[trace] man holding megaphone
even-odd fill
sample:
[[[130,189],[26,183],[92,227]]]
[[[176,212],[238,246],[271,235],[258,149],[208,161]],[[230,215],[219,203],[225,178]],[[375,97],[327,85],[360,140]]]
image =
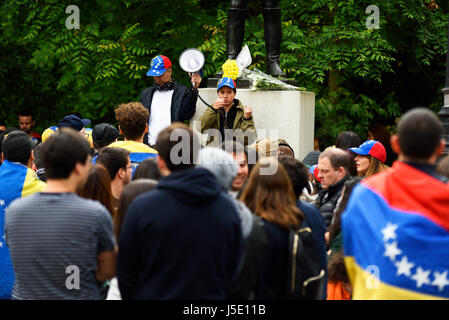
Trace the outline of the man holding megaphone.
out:
[[[150,68],[146,76],[152,76],[154,80],[154,85],[149,87],[142,91],[140,101],[149,111],[149,122],[148,139],[144,139],[144,143],[154,146],[159,132],[173,122],[181,122],[191,119],[195,113],[198,94],[197,90],[202,80],[200,74],[196,73],[191,75],[192,88],[188,88],[173,80],[172,73],[172,64],[168,57],[162,55],[158,55],[151,60]]]

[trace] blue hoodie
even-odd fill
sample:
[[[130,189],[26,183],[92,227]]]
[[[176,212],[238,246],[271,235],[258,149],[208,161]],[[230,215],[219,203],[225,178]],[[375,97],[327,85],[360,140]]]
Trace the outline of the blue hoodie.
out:
[[[155,190],[137,197],[128,209],[120,236],[117,269],[119,288],[123,299],[227,299],[228,291],[235,277],[241,249],[242,240],[239,217],[233,202],[222,191],[215,177],[207,169],[192,169],[175,172],[160,180]]]

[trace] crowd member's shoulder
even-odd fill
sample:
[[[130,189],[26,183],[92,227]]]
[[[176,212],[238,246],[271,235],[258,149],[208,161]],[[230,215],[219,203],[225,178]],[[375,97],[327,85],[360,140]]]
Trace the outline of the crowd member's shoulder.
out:
[[[22,192],[22,196],[25,197],[33,194],[37,192],[42,192],[46,186],[46,182],[40,180],[36,173],[32,170],[30,169],[29,168],[26,176]]]
[[[191,89],[193,88],[190,88],[182,84],[175,80],[174,81],[174,89],[175,91],[179,91],[183,93],[184,94],[190,94],[195,91]]]
[[[146,88],[141,92],[139,101],[141,102],[146,109],[149,109],[150,105],[151,98],[154,90],[154,86],[153,85]]]
[[[94,215],[98,218],[102,218],[102,217],[106,216],[110,218],[111,216],[109,212],[105,206],[98,201],[81,197],[77,195],[76,194],[77,199],[80,203],[80,206],[83,206],[86,210],[91,211],[93,215]]]
[[[122,148],[127,150],[131,152],[136,152],[153,153],[157,154],[158,153],[155,149],[144,143],[137,142],[133,141],[117,141],[112,143],[107,147],[118,148]]]
[[[321,217],[322,216],[318,213],[320,212],[318,208],[314,205],[305,201],[298,201],[298,208],[303,211],[312,214],[317,214]]]
[[[314,205],[313,204],[302,201],[298,201],[297,205],[299,209],[303,212],[306,217],[306,221],[313,225],[321,225],[325,227],[325,222],[321,214],[319,209]]]
[[[140,97],[142,98],[147,96],[147,95],[151,94],[152,90],[153,92],[154,86],[155,85],[150,85],[152,86],[147,87],[141,91]]]
[[[34,202],[37,195],[38,194],[34,193],[29,196],[25,197],[20,197],[13,200],[6,209],[7,215],[8,217],[8,214],[10,218],[14,216],[10,213],[16,212],[14,213],[20,212],[22,208],[27,207],[33,207],[35,202]]]

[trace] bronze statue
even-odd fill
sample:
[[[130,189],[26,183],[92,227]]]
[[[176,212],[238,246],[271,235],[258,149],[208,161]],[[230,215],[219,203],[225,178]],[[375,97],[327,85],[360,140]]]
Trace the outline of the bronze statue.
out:
[[[262,4],[262,9],[264,20],[264,33],[267,55],[267,73],[275,77],[285,77],[285,74],[279,66],[280,49],[282,37],[281,20],[281,9],[277,6],[279,1],[280,0],[261,0]],[[247,10],[247,6],[248,0],[230,0],[230,7],[228,11],[228,18],[226,36],[227,53],[228,59],[235,59],[241,50],[243,42],[244,36],[245,21]]]

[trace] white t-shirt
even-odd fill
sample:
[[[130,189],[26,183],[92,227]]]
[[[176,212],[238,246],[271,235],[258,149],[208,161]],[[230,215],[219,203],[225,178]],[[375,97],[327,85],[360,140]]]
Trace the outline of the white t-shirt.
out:
[[[174,90],[162,91],[158,91],[156,90],[153,95],[150,114],[149,123],[148,141],[150,145],[155,145],[159,132],[171,124],[171,106],[172,98]]]
[[[107,300],[122,300],[121,295],[119,290],[117,277],[115,277],[110,281],[110,285],[106,299]]]

